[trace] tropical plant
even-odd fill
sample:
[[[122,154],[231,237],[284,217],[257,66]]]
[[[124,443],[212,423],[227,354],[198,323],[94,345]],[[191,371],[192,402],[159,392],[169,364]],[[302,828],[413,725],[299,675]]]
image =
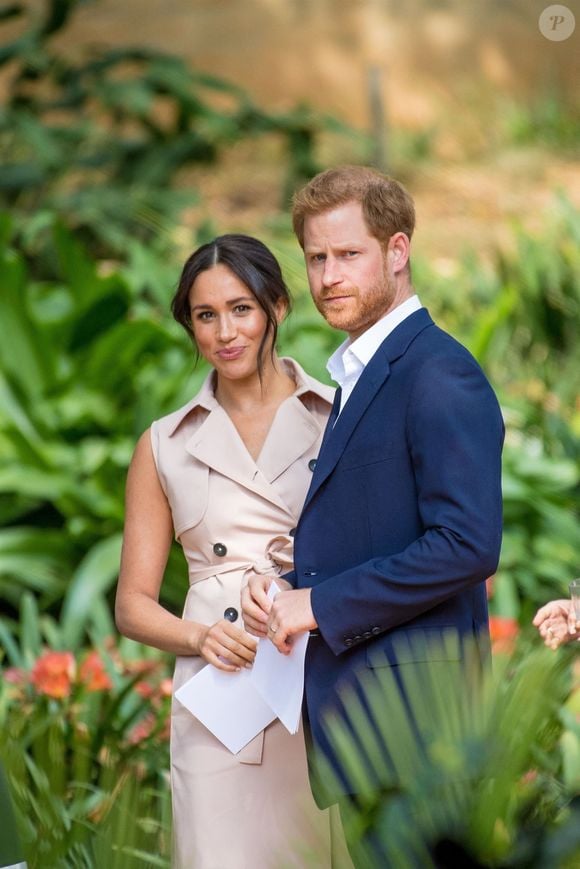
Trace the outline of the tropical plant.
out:
[[[481,867],[574,867],[580,857],[580,735],[577,722],[567,731],[568,714],[560,711],[565,698],[577,707],[580,689],[577,680],[570,695],[570,656],[522,646],[514,656],[496,656],[494,672],[482,674],[477,654],[467,646],[465,678],[450,678],[449,652],[456,657],[457,637],[447,636],[441,641],[446,650],[431,648],[432,662],[406,668],[377,667],[362,676],[358,685],[341,694],[346,716],[331,716],[326,725],[356,799],[346,805],[347,831],[359,861],[366,866]],[[318,767],[324,786],[336,789],[336,778],[323,760]]]
[[[65,867],[169,865],[162,855],[169,851],[167,790],[168,748],[168,719],[171,685],[165,657],[125,640],[117,644],[110,635],[95,633],[95,646],[69,645],[64,628],[48,616],[39,617],[34,597],[27,593],[22,601],[19,629],[15,636],[0,625],[0,644],[7,656],[0,666],[0,753],[11,784],[23,844],[30,867]],[[141,862],[151,849],[150,862]]]
[[[193,166],[215,163],[224,149],[241,139],[265,135],[277,136],[285,143],[288,169],[285,197],[296,183],[317,171],[316,148],[320,133],[330,129],[345,133],[346,127],[303,106],[279,114],[263,110],[238,86],[193,70],[179,57],[142,47],[124,47],[73,56],[55,47],[54,37],[65,29],[81,0],[45,0],[40,9],[16,3],[4,10],[3,19],[21,30],[15,38],[6,40],[0,52],[0,66],[6,69],[8,84],[0,111],[0,204],[26,219],[20,226],[27,245],[41,237],[53,214],[57,214],[79,233],[94,253],[120,255],[137,239],[155,245],[158,253],[167,248],[179,211],[199,200],[198,192],[184,180],[183,171]]]

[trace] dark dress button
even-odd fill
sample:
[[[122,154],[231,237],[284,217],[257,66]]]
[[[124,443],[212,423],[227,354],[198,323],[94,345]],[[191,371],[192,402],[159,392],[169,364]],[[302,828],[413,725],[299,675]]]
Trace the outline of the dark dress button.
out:
[[[362,636],[358,635],[355,635],[354,640],[354,641],[358,643],[359,642],[362,640]]]
[[[345,638],[344,642],[345,646],[349,647],[353,645],[353,639],[351,638]]]
[[[291,528],[289,532],[289,536],[294,537],[296,533],[296,528]]]
[[[317,462],[317,460],[313,458],[308,462],[308,466],[309,470],[313,472],[315,470]]]
[[[222,557],[227,554],[227,550],[226,546],[222,543],[216,543],[213,547],[213,551],[216,556]]]
[[[377,636],[380,634],[381,634],[381,630],[379,627],[375,626],[376,627],[373,627],[371,631],[372,635]]]
[[[236,608],[232,607],[227,607],[224,612],[224,618],[229,621],[233,623],[238,619],[238,612]]]
[[[367,631],[363,633],[363,639],[367,640],[371,638],[373,635],[371,631]]]

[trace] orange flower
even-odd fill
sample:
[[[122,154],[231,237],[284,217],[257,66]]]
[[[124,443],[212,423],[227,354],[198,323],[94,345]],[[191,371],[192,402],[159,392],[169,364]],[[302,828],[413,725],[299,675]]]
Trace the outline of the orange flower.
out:
[[[513,651],[515,644],[515,640],[519,632],[519,626],[516,619],[510,617],[496,616],[489,616],[489,626],[493,653],[500,653],[509,654]]]
[[[171,697],[173,690],[173,680],[167,677],[161,680],[159,688],[162,697]]]
[[[128,743],[131,745],[136,745],[149,738],[156,725],[156,717],[152,714],[148,714],[132,728],[128,735]]]
[[[38,693],[61,699],[69,696],[73,679],[75,675],[75,659],[71,652],[50,651],[45,653],[36,661],[31,674],[31,681]]]
[[[135,690],[138,695],[144,699],[149,699],[155,694],[154,688],[151,684],[145,681],[140,681],[135,684]]]
[[[87,691],[94,692],[112,688],[112,682],[106,671],[102,660],[99,654],[96,650],[92,650],[88,654],[81,665],[79,671],[79,681],[84,684]]]

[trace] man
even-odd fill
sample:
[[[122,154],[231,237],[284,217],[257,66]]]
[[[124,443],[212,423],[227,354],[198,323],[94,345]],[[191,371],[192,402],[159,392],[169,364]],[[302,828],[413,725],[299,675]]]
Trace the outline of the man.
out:
[[[342,167],[321,173],[294,197],[293,226],[304,252],[311,293],[316,306],[330,325],[349,335],[328,362],[329,373],[340,385],[295,536],[295,570],[285,578],[290,585],[270,603],[265,595],[271,578],[257,577],[244,592],[243,605],[246,628],[260,636],[268,636],[282,653],[290,652],[293,634],[310,630],[305,676],[306,713],[312,739],[340,773],[340,761],[335,755],[325,727],[325,712],[338,705],[337,692],[356,674],[380,665],[397,668],[402,647],[406,667],[424,660],[428,639],[442,637],[450,627],[462,637],[487,637],[486,578],[496,570],[501,542],[501,494],[500,465],[503,425],[498,403],[481,369],[468,351],[436,326],[414,292],[411,281],[410,247],[415,221],[413,200],[398,182],[366,167]]]

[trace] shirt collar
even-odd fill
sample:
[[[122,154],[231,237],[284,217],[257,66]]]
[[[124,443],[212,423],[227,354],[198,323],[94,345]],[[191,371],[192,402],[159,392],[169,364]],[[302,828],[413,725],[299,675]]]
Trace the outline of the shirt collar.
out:
[[[348,338],[344,341],[330,357],[326,367],[332,379],[342,385],[350,377],[355,375],[364,369],[381,344],[394,329],[409,316],[422,307],[419,297],[415,294],[381,318],[354,341]]]
[[[308,393],[313,393],[327,402],[330,408],[333,400],[334,388],[324,384],[307,374],[304,370],[295,360],[288,357],[281,357],[279,361],[286,372],[296,383],[296,389],[293,395],[300,398]],[[220,406],[215,396],[215,370],[212,369],[209,373],[196,396],[189,402],[173,414],[169,431],[169,435],[173,434],[188,415],[198,408],[206,409],[210,412]]]

